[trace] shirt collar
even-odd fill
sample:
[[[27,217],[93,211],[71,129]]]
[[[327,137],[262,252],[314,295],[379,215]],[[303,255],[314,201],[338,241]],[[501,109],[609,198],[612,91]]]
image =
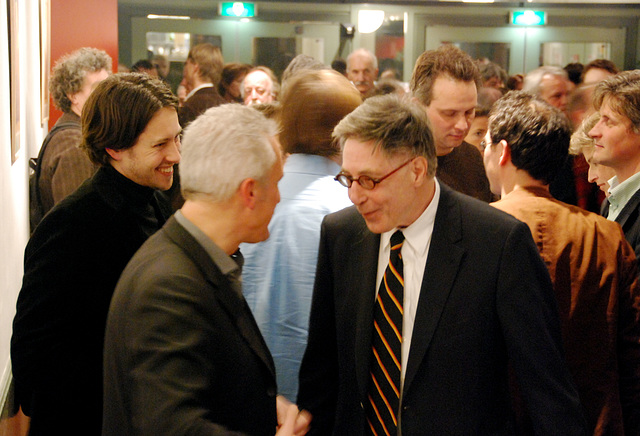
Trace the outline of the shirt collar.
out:
[[[609,203],[616,208],[623,207],[640,188],[640,173],[637,173],[620,183],[616,175],[609,182],[610,186],[609,191],[610,195],[608,199]]]
[[[210,83],[205,83],[200,85],[195,88],[190,92],[189,92],[185,98],[185,101],[189,99],[192,96],[198,91],[201,89],[211,87],[213,87],[213,84],[209,82]]]
[[[236,272],[240,273],[240,264],[227,254],[219,247],[201,230],[182,214],[181,210],[178,210],[175,214],[175,218],[197,241],[209,255],[216,265],[224,275],[236,274]]]
[[[412,224],[405,228],[401,229],[395,228],[387,232],[381,234],[380,244],[386,250],[390,243],[391,236],[398,230],[402,231],[405,237],[405,241],[417,255],[415,256],[421,256],[425,255],[430,241],[432,232],[427,230],[433,229],[436,214],[439,202],[440,192],[439,182],[435,179],[435,192],[432,200],[423,213]]]

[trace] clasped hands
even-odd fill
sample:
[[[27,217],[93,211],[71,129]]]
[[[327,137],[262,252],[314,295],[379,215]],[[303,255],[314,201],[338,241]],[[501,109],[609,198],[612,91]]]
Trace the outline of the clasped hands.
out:
[[[308,432],[310,423],[312,418],[310,413],[305,410],[300,411],[296,405],[292,403],[283,396],[279,395],[276,400],[278,425],[276,429],[276,436],[303,436]]]

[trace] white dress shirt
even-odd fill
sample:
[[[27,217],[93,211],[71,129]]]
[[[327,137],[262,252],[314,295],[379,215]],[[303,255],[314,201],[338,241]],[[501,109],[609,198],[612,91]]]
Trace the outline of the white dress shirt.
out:
[[[401,381],[403,385],[411,342],[416,313],[434,225],[435,217],[439,202],[440,190],[439,184],[436,179],[435,191],[432,201],[418,219],[404,229],[395,229],[381,234],[379,252],[377,279],[376,296],[383,278],[385,270],[389,262],[391,237],[396,230],[401,230],[405,236],[405,240],[401,250],[403,265],[404,290],[403,307],[403,340],[401,350]]]

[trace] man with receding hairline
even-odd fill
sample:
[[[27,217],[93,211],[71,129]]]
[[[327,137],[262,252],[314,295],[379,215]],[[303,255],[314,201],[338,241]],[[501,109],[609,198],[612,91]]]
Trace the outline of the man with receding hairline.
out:
[[[363,48],[361,48],[354,51],[348,56],[346,61],[347,67],[347,77],[360,92],[363,98],[367,97],[373,91],[375,81],[378,75],[378,64],[377,59],[374,54]]]
[[[513,427],[507,383],[509,364],[519,379],[538,435],[586,435],[577,393],[564,363],[557,309],[549,276],[526,225],[484,203],[456,192],[437,180],[435,144],[424,109],[413,102],[391,95],[369,98],[336,126],[334,136],[342,146],[342,169],[335,179],[346,187],[354,206],[327,216],[323,219],[309,327],[309,338],[300,372],[299,406],[312,413],[310,435],[513,435]]]

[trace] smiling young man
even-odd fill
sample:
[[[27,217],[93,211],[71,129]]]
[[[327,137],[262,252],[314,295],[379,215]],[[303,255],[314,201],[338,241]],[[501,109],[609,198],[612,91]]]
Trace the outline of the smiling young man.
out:
[[[184,141],[182,191],[186,202],[158,233],[145,242],[126,267],[116,288],[109,313],[105,342],[105,390],[103,436],[174,435],[282,435],[303,434],[309,416],[297,413],[297,408],[277,394],[275,369],[271,355],[243,295],[241,276],[243,259],[238,247],[241,242],[261,242],[269,236],[268,225],[280,197],[278,183],[284,174],[276,124],[251,108],[231,104],[208,110],[185,130]]]
[[[597,84],[594,95],[594,106],[601,116],[600,120],[588,133],[595,141],[592,162],[613,168],[616,174],[610,181],[609,196],[603,205],[602,214],[610,220],[618,222],[622,227],[627,239],[634,249],[636,256],[640,258],[640,69],[621,73]]]
[[[416,62],[410,84],[414,98],[424,107],[430,122],[434,137],[438,163],[437,176],[439,180],[455,190],[487,202],[493,199],[482,163],[482,156],[476,147],[464,141],[471,127],[477,104],[477,90],[481,83],[481,77],[477,66],[471,57],[453,45],[444,45],[437,49],[424,52]]]
[[[308,344],[301,367],[298,405],[313,414],[310,435],[376,435],[513,434],[507,383],[509,364],[520,381],[538,434],[586,435],[578,397],[563,359],[558,316],[548,272],[537,251],[526,225],[482,202],[456,192],[436,180],[436,149],[424,110],[419,105],[390,96],[371,97],[343,119],[333,131],[343,148],[342,170],[335,179],[347,187],[354,206],[324,217],[310,319]]]
[[[71,195],[54,207],[36,229],[26,248],[23,284],[18,299],[11,343],[12,368],[19,402],[31,420],[30,434],[100,435],[101,431],[102,403],[102,368],[104,331],[110,299],[120,274],[131,257],[147,238],[163,225],[171,211],[158,191],[172,186],[173,168],[180,160],[180,128],[177,115],[177,100],[162,81],[140,74],[118,74],[107,78],[98,85],[85,104],[82,121],[83,131],[82,147],[100,169]]]

